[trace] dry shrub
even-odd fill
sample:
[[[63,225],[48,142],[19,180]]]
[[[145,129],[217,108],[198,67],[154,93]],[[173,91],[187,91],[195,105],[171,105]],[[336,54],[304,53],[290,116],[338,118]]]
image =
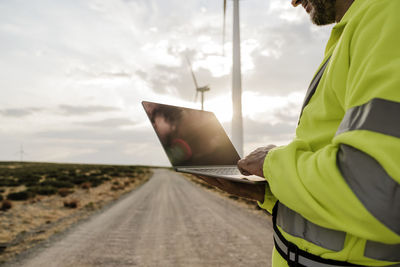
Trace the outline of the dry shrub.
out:
[[[85,208],[88,210],[95,210],[96,208],[95,204],[93,202],[89,202],[89,203],[85,205]]]
[[[12,208],[12,204],[11,201],[5,200],[3,200],[1,205],[0,210],[5,211]]]
[[[67,188],[61,188],[58,190],[58,194],[62,197],[64,197],[74,192],[74,191]]]
[[[4,243],[0,243],[0,253],[1,253],[5,250],[6,250],[9,245],[9,243],[3,242]]]
[[[44,187],[45,186],[49,186],[57,188],[70,188],[74,187],[74,184],[68,181],[58,180],[46,180],[42,182],[41,181],[40,186]]]
[[[21,192],[17,192],[9,193],[7,196],[8,199],[16,201],[23,201],[29,199],[30,195],[30,192],[26,191],[19,191]]]
[[[90,189],[91,185],[91,183],[90,182],[86,182],[82,184],[81,187],[83,189]]]
[[[41,195],[45,195],[47,196],[52,195],[57,193],[58,189],[52,186],[33,186],[35,187],[30,187],[28,190],[31,194],[36,195],[36,194]]]
[[[71,209],[77,208],[79,203],[78,200],[66,200],[63,202],[64,206],[64,207],[69,208],[73,208]]]
[[[116,191],[120,190],[120,186],[115,185],[114,184],[111,188],[112,191]]]

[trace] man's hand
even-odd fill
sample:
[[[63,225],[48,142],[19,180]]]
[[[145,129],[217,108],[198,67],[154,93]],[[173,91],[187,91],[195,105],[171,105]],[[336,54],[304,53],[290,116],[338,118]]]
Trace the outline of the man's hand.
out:
[[[265,158],[268,153],[272,148],[277,147],[274,145],[269,145],[267,146],[258,148],[252,152],[247,156],[243,159],[239,160],[237,165],[240,171],[243,175],[256,175],[262,177],[264,177],[263,172],[263,166]]]
[[[214,186],[222,190],[231,194],[257,201],[263,202],[265,193],[265,184],[250,184],[235,182],[228,180],[220,178],[215,178],[203,176],[197,176],[197,177]]]

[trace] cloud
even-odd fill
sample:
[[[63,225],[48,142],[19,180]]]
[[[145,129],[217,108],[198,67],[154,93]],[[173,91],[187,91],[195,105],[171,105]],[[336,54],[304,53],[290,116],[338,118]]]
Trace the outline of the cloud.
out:
[[[146,72],[142,70],[138,70],[134,73],[141,78],[141,79],[146,80],[148,76]]]
[[[263,92],[267,94],[278,95],[285,95],[294,91],[306,91],[314,73],[317,69],[323,57],[324,46],[320,44],[328,37],[326,29],[317,29],[305,22],[301,22],[293,25],[288,23],[284,23],[277,28],[267,26],[260,29],[260,32],[264,32],[263,36],[259,36],[261,45],[252,51],[252,56],[254,64],[254,69],[245,76],[245,88],[254,91]]]
[[[113,111],[118,111],[119,109],[114,107],[97,105],[89,106],[82,106],[62,105],[58,105],[59,109],[61,110],[63,114],[68,115],[85,115],[95,113],[101,113]]]
[[[273,115],[275,117],[280,121],[291,122],[293,123],[298,121],[300,113],[300,109],[297,108],[297,105],[289,103],[286,108],[275,111]],[[293,112],[293,110],[295,110],[298,112]]]
[[[296,124],[289,122],[284,121],[274,124],[267,122],[260,122],[253,120],[249,118],[244,118],[244,125],[246,141],[251,142],[257,142],[268,139],[277,139],[286,140],[290,138],[288,137],[294,136]]]
[[[0,115],[4,116],[5,117],[13,117],[17,118],[24,117],[31,115],[36,112],[38,112],[42,110],[41,108],[10,108],[6,109],[0,110]]]
[[[112,128],[116,128],[124,126],[134,126],[136,123],[133,121],[129,119],[125,118],[109,118],[111,119],[107,119],[96,121],[88,121],[76,123],[78,124],[90,127],[109,128],[108,129]]]
[[[34,138],[39,138],[43,140],[57,140],[61,142],[86,143],[107,143],[124,142],[137,140],[141,140],[141,142],[147,142],[151,140],[154,140],[155,134],[151,128],[149,126],[139,129],[122,129],[115,127],[107,127],[89,128],[77,127],[69,129],[60,129],[62,130],[54,129],[50,129],[45,131],[41,131],[34,134]]]

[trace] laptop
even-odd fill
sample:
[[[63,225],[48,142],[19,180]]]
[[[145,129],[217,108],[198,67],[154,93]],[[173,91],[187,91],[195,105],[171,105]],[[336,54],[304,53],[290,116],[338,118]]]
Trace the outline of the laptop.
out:
[[[245,176],[241,174],[236,165],[240,157],[226,133],[214,114],[211,112],[181,107],[162,104],[158,103],[143,101],[142,104],[161,143],[175,171],[218,178],[222,178],[238,182],[254,184],[267,182],[264,178],[255,175]]]

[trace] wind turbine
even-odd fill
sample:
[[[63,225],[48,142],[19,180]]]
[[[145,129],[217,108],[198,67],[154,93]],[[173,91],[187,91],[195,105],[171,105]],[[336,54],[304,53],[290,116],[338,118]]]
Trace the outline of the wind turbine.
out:
[[[23,144],[20,145],[20,150],[14,154],[19,154],[20,156],[20,162],[23,162],[23,156],[27,154],[26,153],[23,148]]]
[[[191,63],[188,57],[186,56],[187,63],[189,68],[195,85],[196,92],[195,99],[195,103],[197,100],[198,94],[200,91],[201,95],[201,110],[204,110],[204,94],[205,92],[210,90],[210,88],[208,85],[200,87],[199,87],[194,73],[192,67]]]
[[[243,156],[243,133],[242,110],[242,93],[241,70],[240,47],[240,34],[239,11],[239,0],[233,0],[233,50],[232,83],[232,100],[233,106],[232,129],[232,141],[236,148],[240,156]],[[225,29],[226,7],[226,0],[223,0],[223,47],[225,40]]]

